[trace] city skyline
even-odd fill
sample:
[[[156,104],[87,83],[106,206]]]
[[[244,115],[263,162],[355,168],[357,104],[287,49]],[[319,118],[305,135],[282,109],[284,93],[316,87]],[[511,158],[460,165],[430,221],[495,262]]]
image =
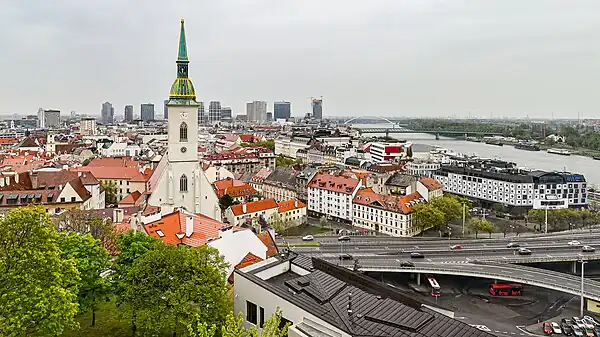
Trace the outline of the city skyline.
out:
[[[0,71],[5,75],[0,85],[0,114],[34,114],[41,107],[99,116],[101,102],[110,101],[120,112],[126,104],[137,106],[148,101],[161,105],[173,67],[173,23],[187,16],[190,61],[199,101],[217,100],[231,106],[234,114],[244,114],[246,101],[267,100],[271,112],[273,101],[291,101],[296,117],[311,111],[311,97],[323,97],[323,117],[373,115],[391,117],[471,116],[476,117],[546,117],[589,118],[600,117],[600,104],[594,97],[595,80],[600,77],[600,46],[592,42],[600,39],[600,25],[593,15],[600,4],[590,1],[577,1],[582,5],[565,7],[561,1],[528,2],[490,1],[485,3],[433,2],[377,2],[367,5],[354,1],[283,3],[232,1],[203,4],[163,4],[159,2],[140,8],[124,3],[109,1],[96,10],[70,0],[53,5],[38,1],[30,3],[9,3],[0,15],[3,29],[0,38],[7,51],[0,61]],[[193,17],[196,12],[204,13],[202,18]]]

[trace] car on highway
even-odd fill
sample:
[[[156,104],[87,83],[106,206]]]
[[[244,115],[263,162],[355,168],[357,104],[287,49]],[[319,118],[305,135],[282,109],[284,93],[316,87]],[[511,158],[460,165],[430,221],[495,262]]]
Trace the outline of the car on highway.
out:
[[[452,245],[451,244],[450,249],[455,251],[463,249],[462,248],[462,246],[460,245]]]
[[[562,332],[561,328],[559,324],[555,322],[551,322],[552,332],[555,334],[562,334]]]
[[[595,248],[591,246],[587,245],[584,245],[581,250],[583,251],[581,252],[595,252]]]
[[[575,325],[572,326],[573,334],[574,336],[578,337],[582,337],[584,336],[584,332],[583,331],[579,326]]]
[[[571,246],[576,246],[581,245],[581,242],[576,240],[572,240],[568,242],[568,245]]]
[[[571,325],[568,324],[563,322],[562,324],[561,322],[561,329],[564,335],[571,336],[573,334],[573,330]]]
[[[552,334],[553,331],[550,323],[548,322],[544,322],[543,325],[543,330],[544,334]]]
[[[340,254],[339,257],[340,260],[353,260],[353,256],[349,254],[345,253],[344,254]]]
[[[425,257],[422,253],[418,252],[412,252],[410,255],[411,258],[423,258]]]
[[[400,264],[401,267],[415,267],[414,263],[411,261],[402,261]]]
[[[518,253],[520,255],[531,255],[532,251],[526,248],[519,248]]]
[[[305,235],[307,236],[303,236],[302,239],[304,241],[312,241],[314,240],[314,236],[310,235]]]
[[[509,248],[519,248],[520,246],[519,244],[514,242],[511,242],[507,244],[506,247]]]
[[[349,241],[351,240],[350,236],[343,235],[339,237],[338,236],[338,241]]]

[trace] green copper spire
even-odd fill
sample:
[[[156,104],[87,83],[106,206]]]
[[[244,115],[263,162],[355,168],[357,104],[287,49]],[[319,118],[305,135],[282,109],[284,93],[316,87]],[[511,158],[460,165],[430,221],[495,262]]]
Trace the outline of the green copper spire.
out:
[[[172,100],[176,100],[180,103],[184,104],[195,103],[196,96],[194,86],[188,76],[188,67],[189,61],[187,51],[185,32],[184,25],[184,21],[182,18],[181,23],[180,34],[177,63],[177,77],[171,87],[169,98]]]
[[[184,23],[184,19],[181,19],[181,24],[180,33],[179,44],[178,61],[188,61],[185,32]]]

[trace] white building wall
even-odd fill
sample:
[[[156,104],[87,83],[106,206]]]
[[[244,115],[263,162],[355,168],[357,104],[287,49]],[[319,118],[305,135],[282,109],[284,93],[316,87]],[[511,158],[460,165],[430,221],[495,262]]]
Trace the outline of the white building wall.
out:
[[[244,325],[247,329],[256,326],[247,321],[247,301],[254,303],[257,307],[257,316],[260,316],[260,307],[264,308],[265,321],[276,312],[277,307],[281,309],[283,318],[293,322],[293,325],[296,325],[307,318],[337,333],[342,337],[350,337],[352,336],[333,326],[316,316],[283,299],[267,290],[240,276],[236,273],[234,277],[234,310],[236,314],[241,312],[245,320]],[[257,322],[260,322],[260,317],[257,317]]]
[[[314,212],[320,213],[328,216],[351,221],[352,217],[352,201],[358,190],[363,186],[361,181],[359,181],[358,185],[351,194],[346,194],[334,192],[325,189],[321,189],[310,187],[308,187],[308,210]]]

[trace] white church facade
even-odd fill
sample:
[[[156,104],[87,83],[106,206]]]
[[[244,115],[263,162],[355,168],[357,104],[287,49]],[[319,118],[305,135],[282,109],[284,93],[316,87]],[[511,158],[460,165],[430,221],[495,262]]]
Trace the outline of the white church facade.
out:
[[[182,19],[181,24],[177,65],[177,77],[171,87],[168,105],[168,150],[155,170],[148,183],[151,194],[148,200],[148,205],[161,207],[161,214],[168,214],[181,207],[192,213],[199,213],[220,221],[221,215],[217,196],[200,165],[198,159],[198,110],[199,104],[196,100],[195,88],[188,76],[188,61],[184,24]]]

